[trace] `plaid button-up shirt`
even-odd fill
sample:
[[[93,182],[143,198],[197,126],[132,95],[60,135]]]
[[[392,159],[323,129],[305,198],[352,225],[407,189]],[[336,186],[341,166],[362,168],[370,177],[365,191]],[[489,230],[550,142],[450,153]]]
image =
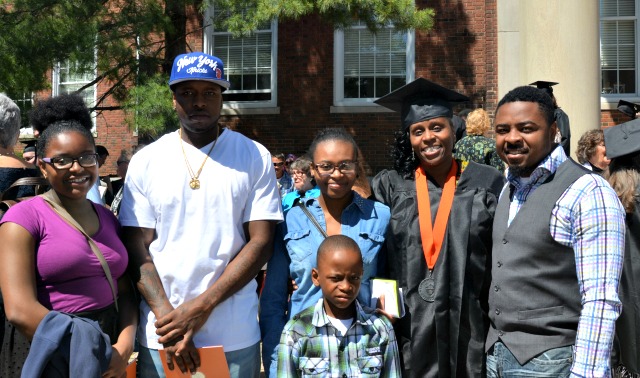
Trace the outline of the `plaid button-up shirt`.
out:
[[[354,378],[359,377],[401,377],[398,349],[394,332],[389,320],[374,313],[372,309],[364,310],[356,300],[356,318],[347,331],[345,335],[341,336],[329,319],[324,309],[322,298],[316,304],[307,308],[290,320],[284,328],[278,348],[277,371],[277,378],[285,378],[305,376]]]

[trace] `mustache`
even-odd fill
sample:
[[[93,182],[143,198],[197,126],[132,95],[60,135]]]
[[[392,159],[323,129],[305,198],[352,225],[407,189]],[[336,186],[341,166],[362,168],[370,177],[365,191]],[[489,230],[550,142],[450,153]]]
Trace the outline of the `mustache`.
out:
[[[507,145],[504,149],[504,153],[521,154],[523,154],[529,152],[529,149],[521,145]]]

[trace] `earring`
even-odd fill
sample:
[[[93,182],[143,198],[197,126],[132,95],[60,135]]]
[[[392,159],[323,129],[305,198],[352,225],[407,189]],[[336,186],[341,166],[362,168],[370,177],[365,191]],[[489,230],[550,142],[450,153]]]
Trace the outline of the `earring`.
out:
[[[412,153],[411,157],[411,161],[414,162],[415,162],[416,159],[415,154],[416,153]]]

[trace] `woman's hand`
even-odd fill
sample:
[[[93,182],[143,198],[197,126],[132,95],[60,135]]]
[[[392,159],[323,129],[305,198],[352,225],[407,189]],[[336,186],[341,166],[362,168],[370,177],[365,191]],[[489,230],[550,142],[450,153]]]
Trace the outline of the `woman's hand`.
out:
[[[132,347],[120,345],[117,343],[112,346],[112,355],[111,360],[109,366],[107,370],[102,376],[104,378],[119,378],[126,377],[126,369],[128,365],[128,360],[132,353]]]
[[[398,320],[387,312],[385,310],[385,299],[384,294],[381,294],[379,298],[377,303],[375,312],[384,316],[388,318],[392,325],[393,324]]]
[[[298,289],[298,286],[295,280],[294,279],[289,277],[288,287],[287,287],[289,296],[290,295],[293,294],[294,291]]]

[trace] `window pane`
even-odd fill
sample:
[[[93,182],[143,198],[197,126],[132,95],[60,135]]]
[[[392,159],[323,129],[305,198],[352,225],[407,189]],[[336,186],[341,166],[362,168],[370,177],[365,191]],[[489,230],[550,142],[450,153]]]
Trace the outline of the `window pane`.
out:
[[[613,90],[614,86],[617,82],[617,71],[611,70],[603,70],[602,73],[602,93],[605,94],[610,94],[614,93]]]
[[[401,77],[405,82],[406,72],[406,34],[397,32],[391,28],[384,28],[374,35],[367,29],[361,26],[356,26],[344,31],[344,59],[343,63],[344,71],[344,98],[371,98],[384,96],[391,91],[393,78]]]
[[[21,123],[20,127],[24,128],[29,126],[28,114],[33,107],[33,102],[32,93],[28,92],[17,92],[19,93],[8,92],[6,95],[19,107],[21,114]]]
[[[270,22],[265,28],[247,37],[235,38],[230,34],[225,32],[213,32],[212,41],[214,54],[222,59],[225,64],[225,71],[228,79],[232,84],[230,90],[225,93],[225,99],[229,101],[270,101],[272,92],[271,81],[272,49],[271,39]],[[257,95],[255,91],[267,93],[267,95]],[[236,95],[243,92],[252,93],[251,95]]]
[[[631,16],[635,16],[635,0],[600,0],[600,9],[601,17],[612,17]]]
[[[377,79],[376,80],[376,92],[375,97],[380,97],[386,94],[390,93],[390,79],[388,78],[379,78]]]
[[[637,19],[612,19],[615,17],[636,17],[635,0],[600,0],[601,17],[611,17],[611,19],[600,20],[600,58],[601,62],[602,94],[636,94],[636,73],[637,63],[636,37]]]
[[[635,82],[635,70],[619,70],[619,82],[617,86],[614,86],[614,91],[618,90],[616,93],[636,93]]]

